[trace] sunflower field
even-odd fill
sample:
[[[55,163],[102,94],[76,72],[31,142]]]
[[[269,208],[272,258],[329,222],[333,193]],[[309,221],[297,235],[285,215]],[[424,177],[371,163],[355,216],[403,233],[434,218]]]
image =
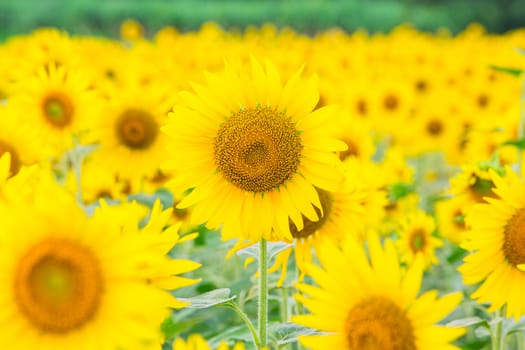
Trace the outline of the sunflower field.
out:
[[[525,28],[494,35],[475,22],[456,34],[444,29],[427,32],[402,24],[387,32],[349,31],[334,27],[306,34],[291,27],[264,24],[231,31],[212,21],[185,32],[167,24],[148,36],[140,22],[131,18],[120,24],[120,37],[72,34],[51,25],[8,37],[0,45],[0,283],[0,349],[305,350],[399,350],[508,349],[525,350],[525,168],[522,164],[525,138]]]

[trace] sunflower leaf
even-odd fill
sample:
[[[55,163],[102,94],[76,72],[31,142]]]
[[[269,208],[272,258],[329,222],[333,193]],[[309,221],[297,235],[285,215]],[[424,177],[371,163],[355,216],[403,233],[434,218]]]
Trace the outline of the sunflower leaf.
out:
[[[489,66],[492,70],[509,74],[515,76],[519,76],[522,72],[522,70],[514,68],[503,67],[494,65],[491,65]]]
[[[152,194],[146,194],[144,193],[132,194],[128,196],[129,201],[134,200],[139,203],[152,208],[156,200],[160,200],[163,208],[170,208],[174,202],[174,198],[171,192],[166,189],[161,188],[157,190]]]
[[[187,308],[199,309],[208,308],[217,305],[224,304],[235,299],[235,296],[230,296],[230,288],[220,288],[222,289],[217,289],[189,298],[177,298],[182,301],[186,301],[192,303]]]
[[[289,244],[281,242],[267,242],[267,252],[268,260],[272,259],[275,255],[291,246]],[[236,253],[241,257],[247,258],[249,257],[253,258],[258,261],[259,257],[259,244],[254,244],[250,246],[240,250]]]
[[[510,145],[514,146],[521,150],[525,149],[525,139],[520,139],[516,140],[511,140],[507,141],[502,144],[503,146]]]
[[[316,335],[325,334],[325,333],[296,324],[294,323],[288,322],[286,323],[273,323],[269,325],[269,333],[270,341],[274,343],[278,346],[280,346],[291,343],[297,341],[298,336],[307,335]]]
[[[252,336],[249,331],[245,324],[241,324],[241,325],[230,327],[228,330],[208,339],[208,343],[212,348],[216,348],[220,342],[224,340],[231,341],[242,341],[248,343],[252,342],[253,340]]]
[[[468,327],[474,325],[481,325],[486,328],[490,327],[488,321],[479,317],[468,317],[466,318],[465,318],[454,320],[444,325],[447,327]]]

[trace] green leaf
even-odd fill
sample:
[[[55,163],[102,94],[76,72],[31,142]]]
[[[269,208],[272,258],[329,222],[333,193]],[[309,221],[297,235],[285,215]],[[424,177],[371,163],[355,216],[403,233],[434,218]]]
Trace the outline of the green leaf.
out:
[[[388,196],[390,200],[394,202],[408,195],[409,194],[414,191],[414,189],[413,185],[406,183],[402,182],[398,182],[393,184],[388,187]]]
[[[224,340],[231,341],[242,341],[248,343],[252,343],[253,339],[251,334],[248,329],[248,328],[245,324],[241,324],[243,325],[234,326],[228,329],[228,330],[208,339],[207,341],[214,350],[220,342]]]
[[[520,139],[518,140],[511,140],[507,141],[502,144],[503,146],[507,145],[511,145],[516,147],[521,150],[525,149],[525,139]]]
[[[153,194],[149,194],[141,193],[129,195],[128,198],[130,201],[133,200],[137,201],[139,203],[152,208],[156,200],[160,200],[163,208],[168,208],[172,206],[174,202],[174,198],[172,194],[169,190],[161,188],[157,190]]]
[[[270,341],[274,343],[279,346],[295,342],[297,341],[298,336],[305,335],[316,335],[325,334],[325,333],[296,324],[289,322],[287,323],[271,323],[269,326],[269,333]]]
[[[268,260],[272,259],[275,255],[292,245],[286,243],[280,242],[267,242],[267,248]],[[253,245],[238,251],[236,254],[244,258],[251,257],[257,260],[259,259],[259,244],[253,244]]]
[[[515,76],[520,76],[522,72],[522,70],[520,69],[504,67],[493,65],[488,66],[492,69],[492,70],[509,74]]]
[[[179,298],[179,300],[186,301],[192,303],[187,308],[200,309],[207,308],[216,305],[223,304],[235,299],[235,296],[230,296],[230,288],[222,288],[220,289],[216,289],[211,291],[194,297],[188,298]]]
[[[489,325],[488,321],[479,317],[469,317],[465,318],[454,320],[444,325],[447,327],[459,328],[462,327],[468,327],[474,325],[482,325],[488,329]]]

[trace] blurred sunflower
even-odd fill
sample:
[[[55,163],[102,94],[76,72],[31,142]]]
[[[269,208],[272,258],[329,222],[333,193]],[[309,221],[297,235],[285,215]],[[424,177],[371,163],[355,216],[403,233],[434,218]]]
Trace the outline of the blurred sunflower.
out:
[[[458,245],[462,240],[463,235],[466,231],[464,207],[465,200],[461,196],[457,196],[437,201],[435,205],[435,209],[438,227],[438,231],[441,236]]]
[[[172,160],[165,166],[177,169],[175,181],[181,190],[194,189],[177,207],[184,208],[195,204],[192,213],[194,223],[207,222],[207,227],[215,229],[222,225],[223,239],[238,238],[256,241],[262,237],[275,240],[292,238],[289,223],[290,217],[299,231],[303,229],[303,215],[311,221],[318,221],[318,216],[312,204],[321,209],[319,197],[315,187],[325,190],[335,190],[342,178],[335,152],[346,150],[346,144],[329,136],[330,121],[336,109],[325,107],[312,111],[319,99],[315,77],[301,79],[301,69],[283,86],[277,69],[267,60],[265,69],[253,58],[250,72],[240,67],[228,65],[222,73],[206,75],[208,86],[194,85],[195,94],[187,92],[180,95],[180,102],[170,115],[169,122],[163,129],[170,137],[169,148]]]
[[[88,218],[71,195],[64,191],[50,177],[43,177],[34,190],[31,201],[14,199],[0,209],[2,228],[0,232],[0,284],[4,287],[0,298],[0,324],[3,330],[0,334],[0,346],[13,349],[29,349],[37,347],[42,349],[147,348],[157,349],[162,339],[160,324],[173,308],[183,307],[187,304],[174,298],[169,291],[198,282],[175,275],[196,269],[200,265],[188,260],[167,258],[167,253],[179,241],[175,226],[163,231],[169,212],[161,212],[157,205],[147,225],[140,230],[138,219],[127,214],[116,215],[104,205],[96,210],[94,216]],[[54,205],[48,205],[51,197]]]
[[[443,327],[435,324],[449,314],[460,303],[462,296],[460,292],[453,293],[438,299],[437,290],[427,291],[418,298],[423,273],[422,260],[418,258],[406,271],[401,268],[393,242],[387,239],[383,248],[377,237],[373,237],[368,241],[369,259],[360,244],[353,240],[346,240],[340,248],[328,241],[321,245],[317,255],[322,266],[310,265],[307,271],[318,285],[299,284],[298,289],[305,294],[296,295],[296,299],[310,310],[311,314],[297,315],[292,318],[294,322],[328,333],[323,335],[301,336],[298,341],[312,349],[339,349],[358,350],[371,349],[406,350],[459,349],[450,343],[464,333],[464,329]]]
[[[9,104],[15,114],[19,114],[18,123],[34,129],[38,141],[46,144],[50,147],[51,156],[58,157],[65,151],[73,147],[75,138],[81,142],[91,127],[93,116],[98,114],[101,101],[90,86],[90,81],[83,75],[54,64],[39,68],[37,75],[18,84],[10,97]]]
[[[95,130],[94,137],[100,145],[92,154],[94,159],[107,169],[112,171],[121,181],[141,181],[156,174],[159,169],[159,165],[166,155],[166,135],[160,132],[160,126],[165,123],[168,110],[172,107],[171,100],[168,96],[168,91],[159,86],[150,86],[146,88],[138,82],[130,83],[116,91],[111,91],[104,113],[93,117]]]
[[[416,256],[421,255],[423,259],[425,269],[430,265],[434,265],[439,262],[435,254],[435,249],[442,246],[443,242],[439,238],[434,236],[436,228],[434,218],[421,210],[417,210],[407,214],[402,220],[398,230],[399,238],[396,242],[401,253],[401,261],[410,264],[415,260]]]
[[[496,311],[506,304],[506,316],[517,319],[525,313],[525,301],[522,296],[522,289],[525,282],[525,264],[524,233],[523,226],[525,222],[525,186],[523,182],[510,167],[506,167],[504,176],[500,175],[494,171],[490,171],[490,180],[496,186],[491,190],[499,197],[495,198],[486,198],[486,203],[475,204],[467,214],[465,219],[470,230],[465,233],[463,242],[461,246],[471,252],[464,259],[464,264],[458,268],[467,284],[482,283],[479,287],[471,296],[478,301],[490,303],[489,312]]]

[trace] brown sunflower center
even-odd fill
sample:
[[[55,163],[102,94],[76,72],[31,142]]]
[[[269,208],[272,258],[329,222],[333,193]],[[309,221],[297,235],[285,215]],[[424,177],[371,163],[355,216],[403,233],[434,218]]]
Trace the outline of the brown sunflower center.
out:
[[[510,219],[505,227],[504,232],[503,252],[506,259],[511,265],[515,266],[525,263],[525,208],[523,208],[516,211],[516,212]]]
[[[433,136],[439,136],[443,131],[443,123],[438,119],[430,119],[426,125],[426,129],[428,133],[429,134]]]
[[[343,161],[347,158],[351,156],[359,156],[359,149],[355,142],[352,140],[347,139],[343,139],[343,143],[344,141],[347,146],[346,150],[339,153],[339,157],[341,161]]]
[[[419,252],[423,250],[426,244],[426,236],[424,230],[420,228],[416,228],[418,229],[414,229],[410,236],[410,246],[411,250],[415,253]]]
[[[302,217],[304,225],[303,229],[299,231],[293,222],[290,219],[289,222],[290,232],[294,238],[305,238],[313,234],[324,225],[330,216],[332,210],[333,204],[333,199],[329,192],[316,188],[317,192],[319,196],[320,203],[323,210],[323,214],[321,217],[321,211],[318,207],[314,207],[319,219],[318,221],[312,221],[307,218],[303,215]]]
[[[390,110],[392,111],[397,109],[399,105],[399,100],[397,96],[393,94],[389,94],[384,97],[383,104],[385,108],[385,109]]]
[[[70,98],[64,94],[60,93],[52,93],[45,98],[43,102],[42,108],[45,119],[54,127],[59,128],[63,128],[71,123],[74,115],[74,106]]]
[[[368,110],[368,106],[366,100],[363,99],[359,99],[356,103],[356,109],[359,115],[364,116],[367,114]]]
[[[15,301],[22,313],[28,321],[43,332],[54,333],[66,333],[81,327],[93,318],[99,306],[103,288],[103,283],[98,261],[91,251],[78,243],[66,239],[50,238],[40,242],[29,249],[21,259],[17,267],[14,281]]]
[[[416,350],[416,346],[414,332],[411,321],[407,318],[406,314],[399,306],[389,299],[382,297],[370,297],[355,305],[348,314],[345,325],[346,337],[349,349],[372,350]]]
[[[10,145],[10,144],[0,140],[0,156],[6,153],[10,153],[10,176],[16,175],[19,171],[21,167],[21,162],[17,152],[16,152],[15,148]]]
[[[267,192],[276,189],[292,177],[299,165],[302,147],[300,137],[293,122],[282,113],[268,107],[258,107],[251,109],[243,109],[230,116],[221,126],[215,140],[214,151],[216,164],[219,170],[228,181],[245,191],[252,192]]]
[[[126,109],[117,120],[116,127],[117,136],[120,142],[120,143],[133,150],[144,150],[151,146],[155,141],[158,135],[159,127],[153,116],[148,112],[138,109]]]
[[[477,202],[484,202],[483,197],[491,197],[496,198],[495,194],[492,190],[495,186],[492,180],[482,178],[475,174],[471,174],[474,178],[473,182],[469,188],[472,195]]]

